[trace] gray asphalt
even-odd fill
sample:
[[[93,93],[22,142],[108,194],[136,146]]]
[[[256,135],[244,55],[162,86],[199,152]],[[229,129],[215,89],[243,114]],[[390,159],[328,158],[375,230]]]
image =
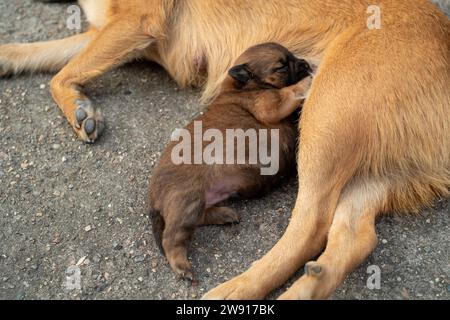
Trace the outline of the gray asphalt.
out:
[[[133,63],[105,75],[85,88],[93,101],[104,110],[108,128],[96,145],[86,145],[78,141],[51,98],[47,87],[52,75],[24,75],[0,81],[0,299],[195,299],[216,285],[243,271],[273,246],[287,225],[296,194],[295,177],[261,200],[235,201],[230,205],[242,213],[243,221],[235,226],[202,228],[195,235],[190,255],[199,282],[193,285],[177,279],[160,253],[152,237],[150,222],[144,211],[144,199],[148,181],[155,163],[174,129],[185,125],[202,110],[198,103],[199,92],[194,90],[180,90],[160,67],[147,63]],[[406,217],[383,217],[378,222],[379,246],[366,262],[351,275],[332,298],[337,299],[450,299],[449,221],[450,200],[439,200],[431,209]],[[32,4],[32,0],[16,1],[0,0],[0,43],[33,41],[58,38],[73,33],[64,26],[68,16],[65,5]],[[68,290],[66,283],[66,270],[78,262],[81,273],[81,290]],[[368,268],[371,264],[381,268],[381,288],[373,291],[367,288]]]

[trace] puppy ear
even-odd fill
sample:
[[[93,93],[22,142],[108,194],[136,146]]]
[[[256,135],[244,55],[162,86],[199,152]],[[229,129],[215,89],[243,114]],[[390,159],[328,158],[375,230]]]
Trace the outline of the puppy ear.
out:
[[[243,65],[238,65],[233,67],[229,70],[229,74],[230,76],[241,84],[246,84],[252,77],[245,64],[241,64]]]

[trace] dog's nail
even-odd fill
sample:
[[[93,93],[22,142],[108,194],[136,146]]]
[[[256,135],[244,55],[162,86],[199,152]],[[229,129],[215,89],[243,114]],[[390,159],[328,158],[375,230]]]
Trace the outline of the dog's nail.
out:
[[[96,124],[94,119],[90,119],[86,120],[84,127],[86,134],[90,135],[91,134],[95,131],[96,125]]]
[[[313,263],[307,263],[305,266],[305,274],[308,276],[320,276],[322,272],[323,271],[321,266],[316,263],[312,262]]]
[[[79,107],[76,111],[76,119],[78,123],[77,122],[78,127],[79,125],[83,120],[87,118],[87,113],[84,109],[80,108]]]

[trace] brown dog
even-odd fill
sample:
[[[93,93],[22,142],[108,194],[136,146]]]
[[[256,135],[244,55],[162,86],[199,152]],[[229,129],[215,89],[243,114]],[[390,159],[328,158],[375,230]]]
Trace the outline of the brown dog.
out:
[[[202,136],[209,130],[214,130],[224,138],[231,129],[243,130],[246,136],[233,136],[231,143],[231,163],[223,160],[229,156],[230,149],[226,148],[226,154],[222,152],[221,158],[215,158],[214,163],[191,163],[194,157],[195,139],[188,140],[191,159],[186,163],[174,164],[174,153],[177,143],[173,142],[166,148],[158,165],[155,169],[151,179],[149,201],[154,233],[158,243],[162,245],[165,254],[173,270],[184,278],[193,279],[190,263],[187,258],[187,246],[195,227],[203,225],[219,225],[239,221],[239,215],[230,208],[216,206],[221,202],[236,194],[243,197],[261,196],[294,168],[297,131],[294,119],[285,119],[299,107],[310,84],[310,76],[311,69],[305,61],[296,58],[285,48],[275,43],[268,43],[250,48],[239,58],[235,67],[231,68],[219,95],[203,114],[186,127],[189,138],[195,136],[195,125],[202,124]],[[251,152],[251,143],[255,144],[259,141],[251,141],[250,132],[277,130],[277,138],[270,140],[266,154],[270,154],[277,167],[270,174],[262,175],[261,171],[263,165],[257,156],[252,164],[250,158],[260,151],[261,141]],[[245,148],[242,161],[238,165],[238,147]],[[201,141],[202,149],[207,148],[208,142]],[[240,137],[243,144],[238,145]]]
[[[295,54],[313,62],[318,69],[302,111],[300,144],[298,161],[299,183],[298,198],[285,234],[269,253],[251,266],[248,271],[209,292],[205,298],[228,299],[260,299],[281,285],[309,260],[320,255],[317,261],[308,264],[307,272],[281,297],[286,299],[325,298],[331,295],[351,271],[364,261],[376,246],[375,218],[385,212],[410,212],[431,204],[436,197],[450,195],[450,24],[449,19],[428,0],[377,0],[374,5],[362,0],[248,0],[79,0],[92,26],[88,31],[62,40],[28,44],[13,44],[0,46],[0,76],[23,71],[60,71],[51,84],[52,95],[78,136],[84,141],[95,141],[103,124],[101,114],[80,90],[82,86],[114,67],[135,58],[145,58],[161,64],[180,85],[205,85],[204,100],[210,100],[217,94],[228,70],[239,55],[252,45],[272,41],[282,44]]]

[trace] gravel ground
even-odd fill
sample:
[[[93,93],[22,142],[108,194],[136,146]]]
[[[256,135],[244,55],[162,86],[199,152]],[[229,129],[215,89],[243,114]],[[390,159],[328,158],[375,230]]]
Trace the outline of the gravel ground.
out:
[[[150,222],[144,211],[144,200],[148,178],[173,129],[184,125],[201,111],[197,101],[199,92],[191,90],[178,90],[175,84],[158,66],[146,63],[135,63],[109,73],[88,87],[87,91],[96,104],[103,107],[109,127],[96,145],[86,145],[78,141],[52,100],[48,90],[50,75],[24,75],[0,82],[0,299],[197,299],[209,289],[244,270],[273,246],[286,227],[296,194],[295,176],[264,199],[249,201],[234,201],[231,206],[243,213],[243,221],[236,226],[203,228],[196,233],[190,254],[199,282],[195,285],[176,279],[156,246],[151,233]],[[379,246],[366,262],[349,277],[333,298],[340,299],[450,299],[449,221],[450,201],[441,199],[433,208],[407,218],[389,217],[380,219],[377,227],[380,241]],[[60,37],[72,33],[65,28],[66,6],[34,4],[30,0],[16,1],[0,0],[0,43],[34,41]],[[65,285],[67,268],[76,264],[81,271],[81,290],[68,290]],[[381,270],[381,289],[369,290],[366,285],[367,267],[377,265]]]

